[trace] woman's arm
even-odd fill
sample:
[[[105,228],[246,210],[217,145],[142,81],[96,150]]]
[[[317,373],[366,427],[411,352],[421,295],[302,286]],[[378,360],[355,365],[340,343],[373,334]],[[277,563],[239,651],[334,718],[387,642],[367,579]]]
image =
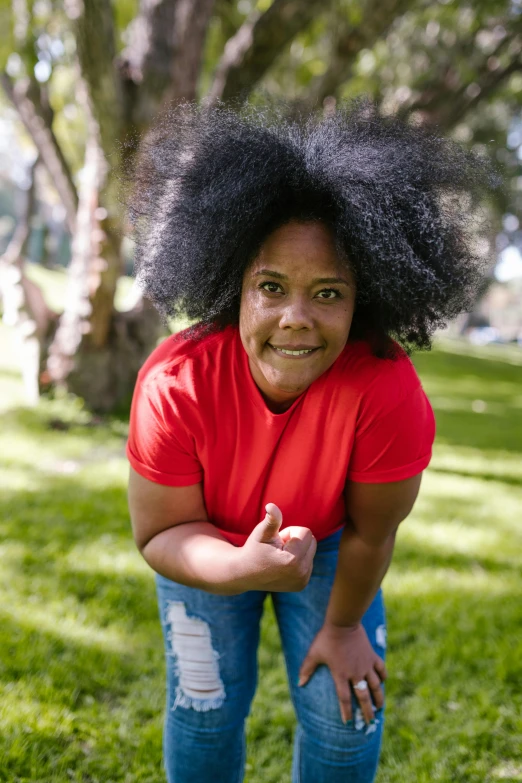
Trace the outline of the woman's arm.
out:
[[[421,473],[411,478],[397,482],[374,484],[347,482],[345,494],[347,522],[341,537],[336,573],[324,622],[330,625],[346,627],[358,625],[377,592],[391,561],[398,525],[410,514],[418,494],[422,477]]]
[[[128,500],[134,538],[137,546],[149,566],[158,573],[176,582],[218,594],[235,594],[243,589],[235,575],[236,548],[226,540],[208,520],[204,502],[201,483],[184,487],[169,487],[152,482],[139,475],[131,466],[128,487]]]

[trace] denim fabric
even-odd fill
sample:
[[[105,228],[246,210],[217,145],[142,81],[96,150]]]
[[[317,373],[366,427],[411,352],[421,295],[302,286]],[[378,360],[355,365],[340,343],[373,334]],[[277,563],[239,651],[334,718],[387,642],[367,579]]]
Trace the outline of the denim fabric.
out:
[[[176,583],[156,574],[156,583],[167,657],[167,705],[163,738],[164,762],[169,783],[243,783],[246,758],[245,722],[257,687],[257,652],[265,591],[250,591],[234,596],[221,596]],[[293,750],[292,783],[372,783],[378,766],[385,710],[376,710],[374,725],[366,726],[354,698],[352,703],[354,722],[344,725],[332,676],[326,664],[319,665],[305,686],[297,687],[299,668],[323,622],[335,574],[342,530],[318,542],[312,574],[307,587],[299,592],[271,592],[283,649],[291,697],[297,719]],[[382,593],[380,589],[362,621],[374,650],[384,659],[386,640],[386,621]],[[195,682],[199,686],[194,692],[189,686]],[[208,690],[208,698],[202,698],[202,690]]]

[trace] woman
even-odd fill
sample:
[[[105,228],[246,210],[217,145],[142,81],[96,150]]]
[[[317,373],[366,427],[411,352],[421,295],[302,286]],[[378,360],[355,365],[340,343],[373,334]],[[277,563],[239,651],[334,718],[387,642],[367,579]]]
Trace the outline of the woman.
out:
[[[129,503],[135,540],[145,560],[154,569],[167,656],[167,709],[164,730],[164,759],[169,783],[243,781],[246,752],[244,724],[256,689],[259,628],[264,599],[270,592],[281,636],[291,696],[297,714],[292,783],[371,783],[376,773],[383,731],[386,629],[381,583],[391,560],[397,528],[413,508],[436,434],[432,410],[407,352],[429,347],[432,330],[466,308],[482,272],[474,253],[468,215],[480,196],[497,182],[486,162],[432,132],[381,116],[372,102],[362,99],[321,121],[309,117],[291,121],[260,110],[179,108],[159,124],[140,149],[132,211],[136,227],[138,281],[165,317],[186,314],[196,324],[162,343],[142,367],[134,394],[127,451],[130,464]]]

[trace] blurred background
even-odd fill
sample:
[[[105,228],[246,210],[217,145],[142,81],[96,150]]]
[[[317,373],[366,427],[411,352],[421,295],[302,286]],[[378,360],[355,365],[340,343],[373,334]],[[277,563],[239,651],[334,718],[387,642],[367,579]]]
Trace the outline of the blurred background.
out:
[[[522,780],[522,590],[519,579],[522,551],[522,1],[513,0],[112,0],[0,0],[0,476],[4,513],[0,522],[1,575],[0,702],[0,781],[160,781],[164,662],[151,574],[132,545],[125,495],[126,467],[124,452],[129,404],[138,368],[167,330],[132,282],[132,245],[121,202],[120,171],[133,160],[135,135],[145,132],[155,116],[179,100],[261,102],[273,96],[285,101],[290,111],[335,112],[337,102],[362,94],[372,95],[384,113],[396,113],[415,123],[432,125],[464,145],[491,157],[504,177],[505,188],[482,206],[490,231],[476,242],[489,270],[473,307],[437,334],[432,351],[413,358],[436,413],[438,430],[434,456],[413,514],[401,528],[395,558],[385,583],[390,619],[389,725],[378,782]],[[260,684],[248,723],[247,781],[289,781],[294,718],[271,604],[267,604],[259,654]]]

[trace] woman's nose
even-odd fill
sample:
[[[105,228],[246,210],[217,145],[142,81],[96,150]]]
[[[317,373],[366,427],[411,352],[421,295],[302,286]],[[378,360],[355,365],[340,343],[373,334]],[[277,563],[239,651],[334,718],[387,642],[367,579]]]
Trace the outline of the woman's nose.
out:
[[[290,299],[283,305],[279,323],[279,328],[291,328],[296,330],[305,328],[312,329],[314,324],[311,311],[311,303],[307,300],[301,297],[295,297]]]

